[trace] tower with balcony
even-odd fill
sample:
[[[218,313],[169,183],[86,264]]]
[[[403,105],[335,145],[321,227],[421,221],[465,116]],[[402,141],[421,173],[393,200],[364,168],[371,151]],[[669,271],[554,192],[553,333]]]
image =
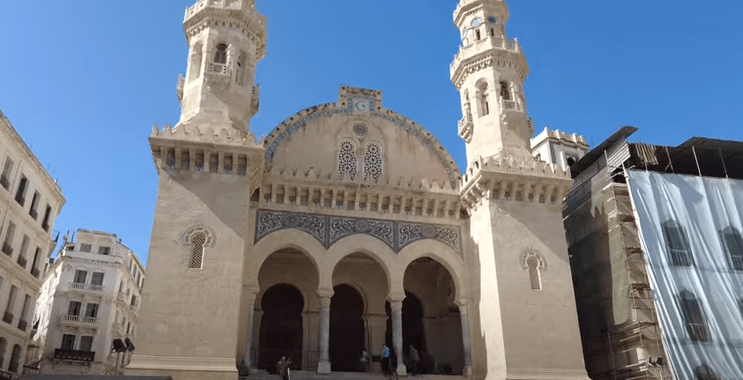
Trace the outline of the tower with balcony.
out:
[[[97,231],[78,229],[74,238],[65,241],[56,258],[47,271],[38,301],[34,321],[33,351],[29,352],[27,366],[38,369],[41,373],[70,374],[112,374],[130,359],[131,351],[118,355],[110,351],[114,341],[129,342],[132,348],[135,341],[142,286],[144,282],[144,269],[135,254],[125,246],[115,234]]]
[[[562,224],[561,203],[572,182],[568,172],[555,164],[536,160],[532,155],[530,143],[533,127],[528,115],[523,89],[529,69],[518,41],[507,39],[505,24],[510,14],[504,0],[460,0],[454,14],[454,22],[460,33],[462,43],[450,67],[452,83],[460,93],[463,117],[459,123],[459,135],[465,140],[468,167],[460,184],[460,198],[469,216],[470,238],[476,248],[476,258],[471,268],[474,289],[479,289],[473,308],[472,349],[473,377],[480,379],[505,379],[518,378],[541,379],[587,379],[580,341],[571,274]]]

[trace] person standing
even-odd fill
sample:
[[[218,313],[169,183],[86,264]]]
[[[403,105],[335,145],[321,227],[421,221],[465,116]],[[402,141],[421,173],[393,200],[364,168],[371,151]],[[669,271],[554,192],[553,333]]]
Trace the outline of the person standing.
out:
[[[381,349],[381,363],[382,369],[385,375],[389,375],[390,373],[389,363],[390,357],[390,349],[383,342]]]
[[[414,375],[417,373],[418,362],[420,358],[419,356],[419,352],[417,350],[414,346],[410,345],[409,348],[409,353],[408,358],[409,366],[408,370],[409,374]]]
[[[359,372],[368,372],[368,367],[369,355],[367,351],[363,349],[359,356],[359,369],[358,367]]]

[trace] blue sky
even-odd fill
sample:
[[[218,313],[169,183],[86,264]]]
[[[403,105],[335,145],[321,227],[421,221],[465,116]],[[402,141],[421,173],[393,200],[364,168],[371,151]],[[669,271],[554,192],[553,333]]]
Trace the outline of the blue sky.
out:
[[[153,124],[176,123],[180,112],[175,93],[177,75],[185,72],[187,49],[181,25],[184,10],[195,0],[38,0],[34,1],[0,1],[0,108],[60,185],[67,201],[54,229],[63,232],[83,228],[114,232],[146,262],[157,187],[157,177],[147,142]],[[632,140],[674,146],[693,136],[743,140],[739,110],[743,102],[742,2],[715,0],[704,2],[681,1],[511,0],[507,34],[520,40],[531,69],[525,91],[528,109],[538,131],[545,127],[583,134],[591,145],[597,145],[622,124],[640,127]],[[256,136],[264,135],[286,118],[307,107],[336,100],[340,84],[383,90],[383,104],[425,126],[448,148],[462,171],[465,167],[464,144],[455,132],[461,115],[458,94],[449,81],[449,65],[459,45],[458,33],[451,20],[456,0],[385,0],[363,1],[319,0],[257,0],[257,8],[269,19],[267,57],[259,64],[256,77],[261,86],[261,109],[251,123]]]

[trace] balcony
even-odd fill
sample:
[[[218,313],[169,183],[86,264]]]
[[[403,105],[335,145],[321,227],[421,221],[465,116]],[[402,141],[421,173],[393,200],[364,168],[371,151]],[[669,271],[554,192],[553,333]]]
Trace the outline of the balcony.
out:
[[[734,269],[739,271],[743,271],[743,256],[739,255],[731,255],[731,259],[733,266]]]
[[[70,289],[74,289],[88,291],[99,292],[103,290],[103,285],[89,284],[72,282],[68,282],[68,286]]]
[[[60,349],[55,349],[54,354],[54,359],[67,360],[89,362],[93,362],[95,358],[95,352],[91,351],[80,351]]]
[[[8,190],[10,185],[9,180],[6,176],[2,176],[1,178],[0,176],[0,185],[6,189],[7,190]]]
[[[25,269],[25,268],[27,264],[27,259],[25,257],[21,256],[19,256],[17,262],[19,265]]]
[[[460,137],[469,143],[471,141],[473,132],[473,124],[472,115],[468,114],[466,117],[461,119],[458,124],[458,132]]]
[[[34,268],[31,269],[31,273],[34,277],[39,278],[40,274],[40,273],[39,269],[34,267]]]
[[[29,211],[29,215],[35,220],[37,219],[38,215],[38,214],[37,210],[32,209]]]
[[[709,338],[708,336],[708,332],[707,328],[705,324],[695,323],[687,323],[687,330],[690,336],[692,341],[702,342],[706,342]]]
[[[18,323],[18,327],[20,330],[25,332],[27,328],[28,324],[28,322],[24,320],[20,319]]]
[[[207,73],[223,75],[229,75],[229,70],[227,65],[221,63],[209,62],[207,68]]]
[[[7,311],[6,310],[3,317],[3,321],[7,323],[12,324],[14,317],[15,316],[11,313]]]
[[[71,324],[75,325],[84,324],[97,324],[97,317],[91,317],[75,315],[62,315],[61,322],[65,324]]]
[[[9,256],[12,256],[13,252],[13,249],[8,242],[4,242],[2,246],[2,252]]]

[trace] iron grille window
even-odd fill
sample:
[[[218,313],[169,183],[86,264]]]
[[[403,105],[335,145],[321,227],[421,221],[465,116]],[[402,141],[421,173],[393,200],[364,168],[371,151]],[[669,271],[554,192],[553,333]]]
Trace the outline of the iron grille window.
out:
[[[86,282],[87,275],[87,271],[83,270],[76,270],[75,272],[74,283],[83,284]]]
[[[663,229],[668,251],[668,259],[672,266],[693,266],[694,262],[688,239],[682,226],[680,226],[675,220],[670,220],[663,223]]]
[[[738,230],[732,227],[728,227],[720,232],[722,238],[723,244],[729,258],[732,269],[739,271],[743,271],[743,238]]]
[[[68,308],[68,315],[77,316],[79,316],[81,311],[81,302],[77,301],[70,301]]]
[[[61,350],[73,350],[74,348],[75,339],[75,335],[65,334],[64,333],[62,340]]]
[[[94,272],[93,274],[92,272],[91,284],[94,285],[102,286],[103,284],[104,273],[100,272]]]
[[[707,327],[704,321],[702,310],[700,305],[694,294],[684,289],[679,296],[680,304],[688,332],[692,341],[705,342],[709,340],[709,336]]]

